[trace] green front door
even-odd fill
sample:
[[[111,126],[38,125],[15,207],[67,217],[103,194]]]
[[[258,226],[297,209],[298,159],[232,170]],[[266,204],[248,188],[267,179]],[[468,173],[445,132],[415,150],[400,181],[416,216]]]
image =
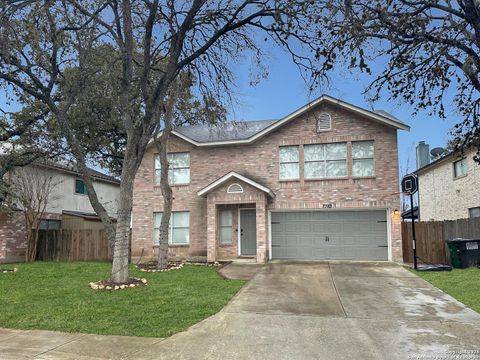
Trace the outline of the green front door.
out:
[[[249,256],[256,255],[256,210],[240,210],[240,255],[245,256]]]

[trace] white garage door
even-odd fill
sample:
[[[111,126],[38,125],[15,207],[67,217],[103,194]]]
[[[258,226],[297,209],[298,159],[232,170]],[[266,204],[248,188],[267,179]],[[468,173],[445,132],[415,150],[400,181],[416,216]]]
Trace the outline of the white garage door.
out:
[[[376,210],[374,211],[338,211],[272,212],[271,216],[272,230],[272,259],[291,259],[314,260],[334,259],[343,260],[388,260],[388,244],[386,210]]]

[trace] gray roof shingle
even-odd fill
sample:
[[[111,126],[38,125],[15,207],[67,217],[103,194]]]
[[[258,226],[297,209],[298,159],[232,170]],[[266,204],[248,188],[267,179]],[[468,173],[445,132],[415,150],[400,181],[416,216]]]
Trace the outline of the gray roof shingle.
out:
[[[385,121],[388,125],[405,130],[409,130],[409,126],[401,121],[391,114],[383,110],[367,110],[327,95],[323,95],[314,101],[297,110],[281,119],[249,121],[234,121],[212,125],[201,125],[178,127],[174,129],[176,134],[199,145],[207,145],[209,144],[216,145],[221,142],[236,141],[248,142],[251,138],[265,130],[265,133],[278,127],[314,106],[324,101],[344,107],[354,111],[361,112],[365,115],[369,113],[375,116],[374,120]]]
[[[180,127],[175,128],[175,131],[197,142],[202,143],[233,140],[241,140],[248,139],[279,120],[275,119],[273,120],[241,121],[229,122],[212,126],[213,125],[200,125]]]

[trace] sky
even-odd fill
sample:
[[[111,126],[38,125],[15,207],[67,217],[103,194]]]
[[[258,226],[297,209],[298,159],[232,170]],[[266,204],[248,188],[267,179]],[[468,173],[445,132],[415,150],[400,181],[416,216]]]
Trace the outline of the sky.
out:
[[[413,117],[411,107],[399,101],[395,102],[388,101],[386,97],[372,104],[368,102],[362,91],[373,79],[373,75],[369,76],[356,73],[352,74],[338,66],[331,74],[329,86],[318,90],[316,94],[310,94],[304,81],[301,77],[298,69],[292,62],[288,55],[278,49],[269,51],[269,57],[266,64],[269,69],[269,77],[255,87],[249,86],[248,64],[243,64],[236,69],[238,87],[235,92],[238,103],[231,112],[230,117],[235,120],[256,120],[281,118],[301,107],[321,94],[326,94],[367,109],[384,110],[406,123],[411,127],[410,131],[398,131],[399,160],[400,175],[416,170],[415,159],[415,146],[422,140],[430,144],[430,149],[437,147],[445,147],[449,137],[449,131],[459,120],[451,102],[447,100],[446,105],[448,117],[445,121],[422,112]],[[374,74],[381,71],[383,64],[377,63],[372,68]]]

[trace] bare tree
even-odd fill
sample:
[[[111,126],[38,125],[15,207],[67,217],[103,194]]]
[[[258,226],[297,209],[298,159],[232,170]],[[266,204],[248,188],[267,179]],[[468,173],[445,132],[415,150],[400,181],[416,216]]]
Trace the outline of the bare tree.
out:
[[[12,176],[12,190],[14,199],[19,205],[23,212],[25,218],[26,234],[26,254],[25,258],[26,262],[33,262],[36,258],[39,233],[41,220],[44,218],[47,207],[60,198],[55,192],[55,188],[62,182],[53,175],[33,165],[30,166],[14,170]]]
[[[328,77],[328,72],[337,63],[342,62],[351,69],[358,69],[374,76],[366,92],[371,99],[376,100],[383,95],[382,91],[387,90],[390,98],[403,100],[412,107],[414,113],[424,109],[431,115],[436,114],[443,118],[449,115],[444,104],[451,90],[454,95],[452,107],[463,117],[463,121],[456,125],[453,131],[458,144],[480,148],[480,124],[479,120],[480,100],[480,3],[475,0],[442,1],[438,0],[359,0],[355,1],[335,0],[319,0],[323,9],[318,15],[317,21],[322,24],[323,32],[330,35],[322,38],[323,74]],[[387,62],[386,66],[377,71],[379,59]],[[479,151],[476,160],[480,161]]]
[[[236,63],[248,54],[253,58],[258,69],[257,76],[261,78],[264,73],[262,44],[270,42],[285,48],[305,78],[315,85],[319,73],[313,58],[319,53],[319,39],[317,15],[322,9],[316,1],[290,0],[221,0],[217,1],[195,0],[185,1],[155,0],[147,1],[54,0],[42,2],[14,1],[0,7],[0,79],[14,87],[21,97],[28,99],[33,98],[43,103],[57,120],[85,181],[92,206],[105,225],[109,238],[114,241],[112,280],[117,283],[127,282],[128,278],[128,240],[134,178],[149,142],[155,132],[160,133],[169,126],[164,120],[172,85],[180,73],[192,72],[197,80],[194,93],[206,108],[212,99],[225,103],[230,101],[235,78],[232,71]],[[83,67],[83,61],[93,47],[106,43],[111,44],[119,54],[121,72],[118,93],[118,118],[125,130],[127,139],[124,150],[121,178],[119,207],[116,228],[96,196],[86,165],[87,157],[68,121],[68,114],[84,82],[95,77],[95,68],[83,68],[67,95],[59,96],[57,86],[67,74],[63,71],[68,64]],[[160,147],[162,157],[167,145]],[[168,224],[165,220],[162,224],[164,230]],[[140,96],[140,103],[134,102]]]

